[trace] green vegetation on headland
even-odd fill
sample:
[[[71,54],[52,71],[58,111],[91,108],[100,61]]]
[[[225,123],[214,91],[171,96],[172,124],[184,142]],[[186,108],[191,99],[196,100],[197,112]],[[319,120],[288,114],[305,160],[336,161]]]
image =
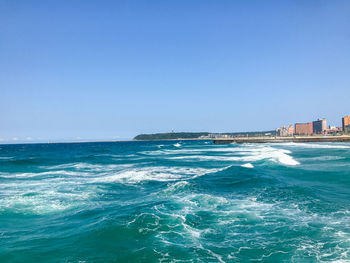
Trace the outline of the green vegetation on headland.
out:
[[[166,133],[146,134],[142,134],[138,135],[133,139],[136,140],[167,140],[188,139],[211,139],[217,137],[221,137],[226,135],[232,137],[249,137],[264,136],[269,135],[274,136],[277,132],[273,130],[273,131],[248,132],[223,133],[219,133],[199,132],[176,132]]]

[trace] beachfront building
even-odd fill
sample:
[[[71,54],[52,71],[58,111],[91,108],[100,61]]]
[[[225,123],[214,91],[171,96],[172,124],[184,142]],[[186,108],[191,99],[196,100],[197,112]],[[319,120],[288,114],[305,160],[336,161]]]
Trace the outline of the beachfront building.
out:
[[[343,117],[342,120],[342,126],[344,133],[350,133],[350,115]]]
[[[294,128],[292,124],[290,124],[288,128],[288,134],[289,136],[293,136],[294,134]]]
[[[349,134],[350,134],[350,125],[348,125],[343,128],[344,133]]]
[[[340,134],[343,130],[341,127],[331,126],[330,125],[326,132],[326,134],[332,135],[336,135]]]
[[[277,136],[279,136],[283,137],[288,136],[288,131],[286,127],[287,126],[282,126],[281,128],[277,128],[276,131]]]
[[[294,134],[294,130],[293,125],[289,125],[288,128],[285,126],[280,127],[282,128],[277,128],[276,131],[276,135],[279,136],[284,137],[289,136],[293,136]]]
[[[327,126],[326,119],[319,119],[317,120],[312,122],[313,129],[313,133],[316,134],[324,134],[326,132],[327,128]]]
[[[313,133],[313,123],[311,122],[307,123],[297,123],[295,124],[295,128],[294,133],[297,135],[312,135]]]

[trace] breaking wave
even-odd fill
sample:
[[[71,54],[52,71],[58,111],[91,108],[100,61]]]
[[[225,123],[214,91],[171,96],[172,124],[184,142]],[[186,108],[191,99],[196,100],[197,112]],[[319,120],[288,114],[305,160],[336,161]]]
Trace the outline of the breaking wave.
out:
[[[167,158],[174,159],[194,159],[204,161],[230,161],[251,162],[255,162],[263,160],[267,160],[280,163],[280,164],[293,166],[301,164],[290,155],[292,151],[270,147],[266,147],[244,148],[236,149],[233,156],[227,155],[208,155],[210,154],[202,155],[192,155],[190,154],[181,156],[169,157]],[[225,148],[225,152],[227,151]]]

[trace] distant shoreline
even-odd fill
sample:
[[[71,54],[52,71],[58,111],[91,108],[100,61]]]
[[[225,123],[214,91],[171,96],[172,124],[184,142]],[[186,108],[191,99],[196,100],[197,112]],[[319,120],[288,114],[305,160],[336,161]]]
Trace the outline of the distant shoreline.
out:
[[[350,136],[346,135],[341,135],[337,136],[308,136],[286,137],[255,137],[245,138],[241,137],[233,138],[221,138],[213,139],[213,143],[215,144],[219,144],[242,143],[274,143],[293,142],[297,143],[318,142],[350,142]]]

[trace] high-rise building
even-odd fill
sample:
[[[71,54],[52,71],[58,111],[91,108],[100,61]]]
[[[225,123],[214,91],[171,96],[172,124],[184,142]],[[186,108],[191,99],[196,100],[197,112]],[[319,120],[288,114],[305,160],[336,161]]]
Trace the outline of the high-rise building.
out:
[[[313,133],[318,134],[326,133],[324,132],[327,130],[327,126],[326,119],[319,119],[315,121],[314,120],[312,124],[313,126]]]
[[[342,120],[342,127],[344,132],[349,133],[350,131],[350,115],[343,117]]]
[[[298,135],[312,135],[313,131],[313,123],[311,122],[307,123],[296,123],[295,125],[295,129],[294,133]]]

